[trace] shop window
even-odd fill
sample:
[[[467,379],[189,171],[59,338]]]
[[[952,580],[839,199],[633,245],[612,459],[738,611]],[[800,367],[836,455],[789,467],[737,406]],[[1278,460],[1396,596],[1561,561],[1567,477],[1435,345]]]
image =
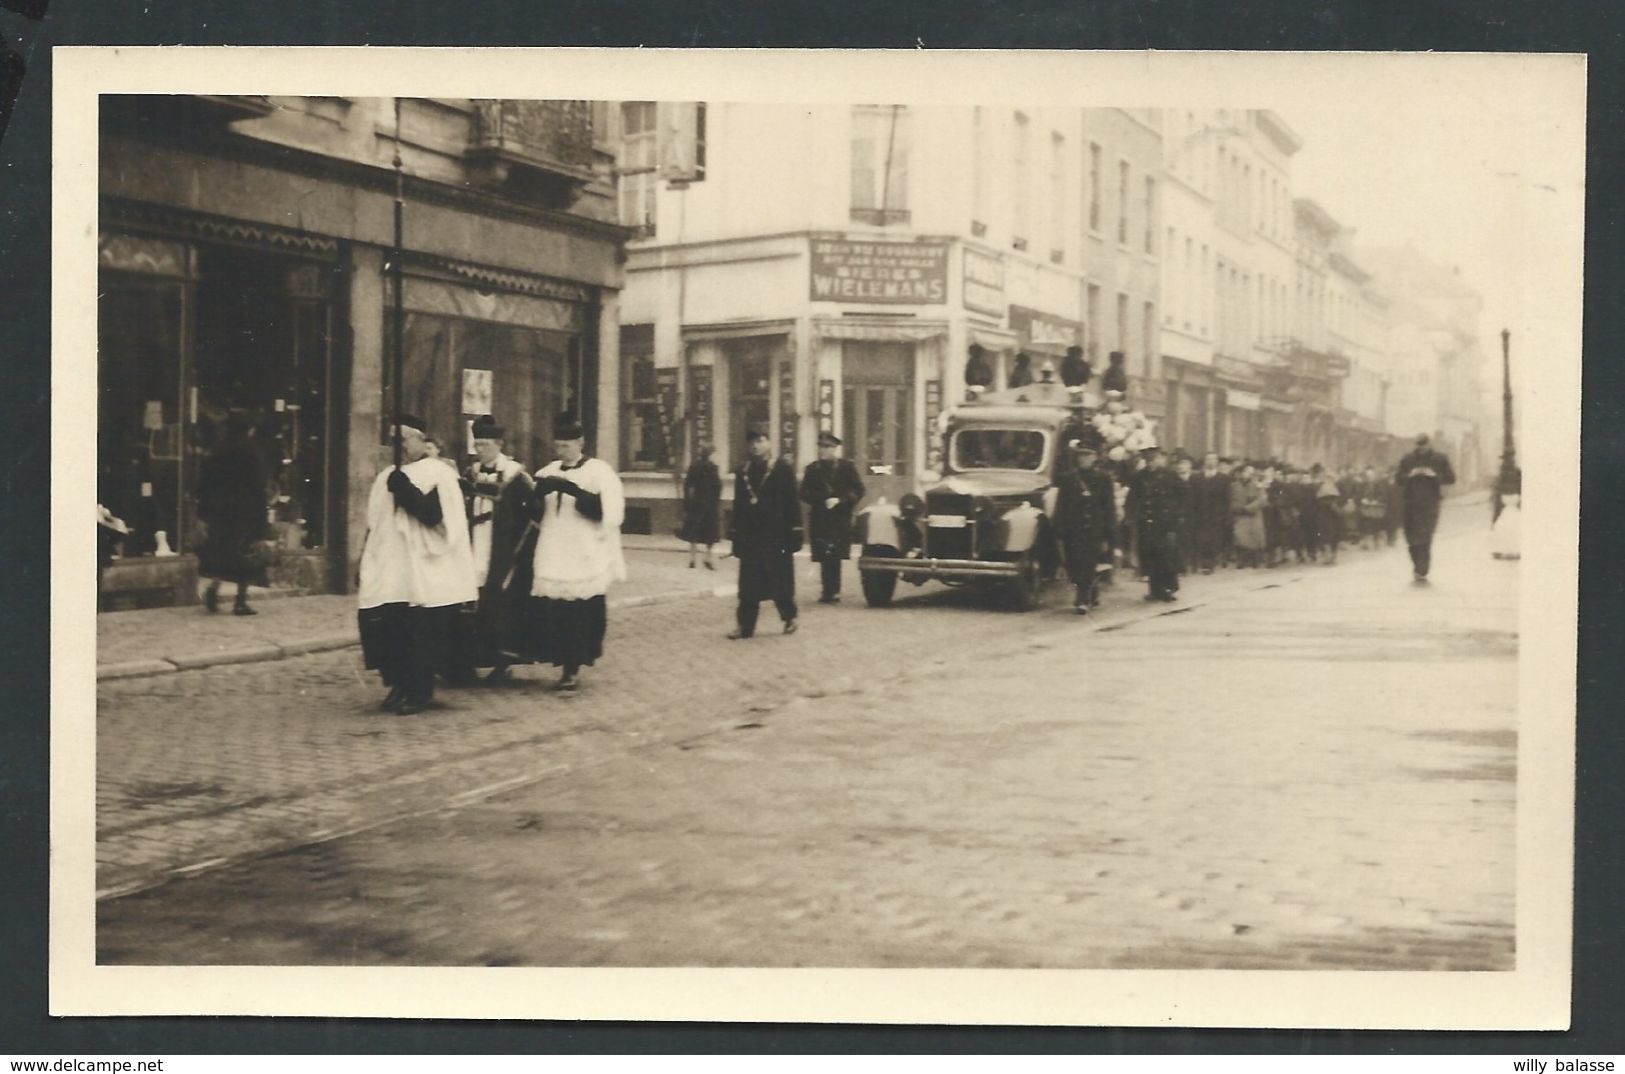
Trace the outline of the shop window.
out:
[[[552,432],[555,415],[571,406],[569,372],[573,340],[567,334],[522,326],[411,312],[405,318],[402,410],[422,416],[453,462],[465,463],[472,448],[467,425],[477,415],[464,410],[463,386],[465,370],[490,371],[490,412],[506,431],[507,453],[532,471],[554,458]],[[387,339],[381,444],[389,444],[388,430],[394,402],[388,379]]]
[[[251,422],[265,479],[270,534],[283,551],[313,550],[327,544],[327,515],[330,373],[330,266],[324,263],[284,257],[258,250],[203,246],[199,248],[193,367],[198,429],[188,483],[194,485],[203,461],[224,435],[224,425],[234,418]]]
[[[99,389],[98,500],[133,529],[121,548],[124,556],[146,555],[155,551],[160,530],[173,551],[187,551],[190,536],[182,525],[181,438],[183,415],[181,384],[182,287],[178,281],[147,279],[127,273],[103,272],[100,283],[98,362]]]
[[[851,147],[851,218],[854,222],[879,225],[906,224],[909,220],[908,178],[910,150],[910,116],[906,107],[899,105],[881,106],[863,105],[853,107]]]
[[[731,463],[735,469],[749,456],[744,439],[747,430],[758,429],[773,437],[772,416],[773,363],[771,352],[751,351],[736,354],[731,360],[730,419],[733,458]]]
[[[651,326],[624,326],[621,331],[622,376],[622,468],[630,470],[666,470],[672,467],[672,447],[670,431],[662,420],[660,388],[652,346]]]

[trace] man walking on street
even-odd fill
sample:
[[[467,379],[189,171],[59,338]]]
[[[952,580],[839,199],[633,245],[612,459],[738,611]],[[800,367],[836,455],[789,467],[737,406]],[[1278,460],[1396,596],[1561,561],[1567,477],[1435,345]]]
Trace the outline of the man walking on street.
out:
[[[1429,435],[1421,434],[1416,439],[1416,447],[1400,461],[1396,473],[1396,483],[1401,490],[1403,509],[1403,527],[1413,566],[1415,582],[1425,582],[1431,566],[1431,546],[1439,515],[1442,485],[1454,484],[1456,478],[1448,458],[1442,453],[1431,449]]]
[[[1136,475],[1130,499],[1130,511],[1135,525],[1140,562],[1148,583],[1147,600],[1173,602],[1179,586],[1179,530],[1187,523],[1181,512],[1184,489],[1177,477],[1167,468],[1167,456],[1160,447],[1145,448],[1146,468]]]
[[[1096,603],[1095,582],[1100,563],[1110,564],[1116,539],[1116,509],[1114,484],[1108,475],[1096,467],[1101,440],[1100,433],[1087,428],[1079,439],[1072,442],[1076,460],[1076,470],[1064,478],[1058,490],[1055,517],[1056,529],[1062,544],[1067,572],[1075,587],[1075,611],[1084,616]]]
[[[522,465],[504,453],[504,430],[491,415],[483,415],[472,422],[474,460],[465,471],[464,484],[476,584],[479,588],[478,609],[460,642],[461,678],[471,678],[475,667],[491,667],[485,682],[493,684],[504,682],[520,648],[520,625],[531,584],[535,534],[527,512],[534,484]]]
[[[735,475],[734,502],[729,531],[733,554],[739,561],[737,629],[727,636],[733,640],[753,637],[761,601],[772,599],[781,618],[785,635],[796,633],[798,612],[794,597],[793,554],[803,546],[803,528],[794,472],[788,460],[769,461],[773,445],[765,432],[752,428],[745,437],[750,455]]]
[[[474,568],[457,472],[429,454],[422,419],[402,414],[399,419],[402,465],[379,473],[368,498],[368,530],[360,560],[358,595],[359,622],[365,667],[378,671],[389,690],[382,709],[410,716],[433,706],[434,679],[449,649],[451,622],[459,607],[477,600]]]
[[[808,530],[812,559],[821,565],[821,603],[838,603],[840,598],[842,565],[850,557],[852,512],[864,496],[865,490],[854,464],[838,456],[842,441],[831,432],[823,431],[818,436],[818,460],[807,467],[802,482],[801,499],[809,505]]]

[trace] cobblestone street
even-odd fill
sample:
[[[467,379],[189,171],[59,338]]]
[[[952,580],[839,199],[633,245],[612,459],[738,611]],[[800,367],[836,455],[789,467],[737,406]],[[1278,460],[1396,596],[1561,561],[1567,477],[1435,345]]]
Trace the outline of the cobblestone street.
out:
[[[725,642],[733,601],[707,596],[612,611],[607,654],[576,697],[554,694],[540,668],[506,689],[447,692],[447,709],[410,720],[374,712],[379,690],[354,649],[102,683],[98,692],[98,952],[102,963],[1127,967],[1509,969],[1513,963],[1517,564],[1488,557],[1482,504],[1447,505],[1432,586],[1412,587],[1403,548],[1349,552],[1341,563],[1189,578],[1178,606],[1143,605],[1139,583],[1118,584],[1101,613],[1080,621],[1058,593],[1040,612],[1020,616],[930,585],[883,611],[864,608],[849,571],[847,603],[823,608],[802,565],[803,630],[789,639],[768,630],[750,643]]]

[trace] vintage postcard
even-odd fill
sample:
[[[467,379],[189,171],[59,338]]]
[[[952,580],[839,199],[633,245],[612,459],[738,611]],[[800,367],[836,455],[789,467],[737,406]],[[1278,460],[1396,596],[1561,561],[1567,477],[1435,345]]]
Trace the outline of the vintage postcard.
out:
[[[54,54],[52,1013],[1484,1029],[1566,1027],[1570,989],[1585,57],[1546,55],[68,48]]]

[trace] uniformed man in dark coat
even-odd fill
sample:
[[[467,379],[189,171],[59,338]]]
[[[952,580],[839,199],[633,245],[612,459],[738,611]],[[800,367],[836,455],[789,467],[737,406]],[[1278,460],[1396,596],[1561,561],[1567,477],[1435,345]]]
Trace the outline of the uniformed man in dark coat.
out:
[[[1179,587],[1179,531],[1188,523],[1181,510],[1186,491],[1175,475],[1168,469],[1166,453],[1159,447],[1145,449],[1146,468],[1137,474],[1131,491],[1129,509],[1135,526],[1141,569],[1148,581],[1147,600],[1172,602]]]
[[[1425,582],[1430,568],[1432,542],[1438,519],[1443,485],[1453,484],[1456,478],[1448,458],[1442,453],[1431,448],[1429,436],[1423,434],[1416,437],[1416,447],[1400,461],[1396,473],[1396,483],[1401,489],[1403,508],[1403,527],[1413,566],[1415,581]]]
[[[737,629],[727,636],[733,640],[753,637],[761,601],[770,599],[775,603],[786,635],[796,633],[798,612],[794,597],[793,554],[801,549],[804,537],[795,473],[788,459],[770,460],[772,445],[765,431],[753,429],[746,434],[749,456],[735,476],[734,501],[729,530],[733,554],[739,561]]]
[[[1081,616],[1097,603],[1094,583],[1101,563],[1110,564],[1117,538],[1117,518],[1114,483],[1109,475],[1096,467],[1102,438],[1096,430],[1086,429],[1071,445],[1075,453],[1076,469],[1064,477],[1058,489],[1054,522],[1063,550],[1068,574],[1075,587],[1075,609]]]
[[[842,564],[850,558],[852,517],[853,511],[866,492],[855,465],[839,456],[842,441],[830,431],[823,431],[818,438],[818,459],[806,468],[802,481],[801,500],[808,505],[808,535],[813,560],[820,564],[822,589],[819,603],[837,603],[840,599]]]
[[[1194,496],[1194,510],[1190,525],[1194,532],[1197,562],[1203,574],[1208,574],[1223,561],[1231,523],[1230,504],[1230,477],[1220,469],[1219,455],[1210,452],[1204,455],[1201,470],[1192,477]]]

